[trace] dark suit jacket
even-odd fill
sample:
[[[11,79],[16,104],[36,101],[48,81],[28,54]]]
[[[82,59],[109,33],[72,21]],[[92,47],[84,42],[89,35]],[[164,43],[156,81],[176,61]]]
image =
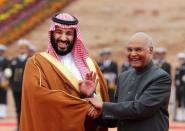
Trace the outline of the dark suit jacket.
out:
[[[108,73],[112,72],[116,74],[117,77],[118,73],[118,67],[116,62],[112,61],[111,61],[110,65],[106,66],[103,65],[103,62],[98,62],[98,64],[103,74],[104,73]]]
[[[185,103],[185,98],[184,100],[185,96],[185,81],[183,79],[185,78],[183,78],[185,75],[185,63],[183,63],[180,67],[176,69],[175,74],[176,72],[175,76],[175,80],[176,92],[176,97],[178,104],[179,107],[183,107],[183,106]]]
[[[171,86],[171,81],[169,76],[166,72],[161,69],[157,67],[151,62],[145,69],[137,73],[134,69],[121,73],[118,79],[118,88],[116,93],[116,97],[117,103],[107,103],[109,102],[103,104],[103,120],[109,120],[111,119],[118,120],[118,131],[168,131],[169,125],[169,120],[168,107],[170,95]]]
[[[98,64],[101,70],[104,75],[107,73],[111,73],[115,75],[114,84],[115,85],[116,85],[118,76],[118,68],[117,63],[111,60],[110,64],[105,66],[103,63],[103,60],[102,62],[98,62]],[[115,90],[110,88],[110,84],[109,80],[108,80],[105,78],[107,80],[108,88],[109,97],[111,102],[114,102],[114,98]]]
[[[161,68],[165,71],[171,76],[171,66],[168,62],[164,62],[161,66]]]
[[[0,74],[4,76],[4,73],[2,72],[4,72],[7,67],[8,69],[9,64],[9,60],[5,57],[1,57],[2,59],[0,61]],[[2,87],[1,88],[1,83],[0,85],[0,104],[6,104],[7,102],[7,89]],[[2,80],[0,77],[0,82],[2,82]]]
[[[12,90],[15,92],[22,92],[22,83],[24,71],[25,65],[27,61],[28,58],[27,58],[23,61],[22,61],[17,57],[15,58],[11,61],[11,65],[10,65],[12,72],[12,77],[10,79]]]

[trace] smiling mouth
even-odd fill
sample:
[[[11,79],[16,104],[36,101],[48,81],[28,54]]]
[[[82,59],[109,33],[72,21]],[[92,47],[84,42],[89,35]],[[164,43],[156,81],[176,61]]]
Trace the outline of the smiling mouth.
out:
[[[137,60],[138,61],[134,60],[135,61],[132,60],[131,62],[137,63],[135,62],[141,62]]]
[[[58,47],[62,49],[63,49],[67,48],[67,42],[58,42]]]
[[[137,59],[133,60],[130,60],[130,62],[134,64],[135,63],[140,63],[142,61],[138,59],[136,60]]]

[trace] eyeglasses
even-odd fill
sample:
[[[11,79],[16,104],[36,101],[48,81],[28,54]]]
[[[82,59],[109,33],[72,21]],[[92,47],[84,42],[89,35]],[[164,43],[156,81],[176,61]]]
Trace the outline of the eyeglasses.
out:
[[[130,53],[134,51],[136,53],[140,53],[150,48],[137,47],[135,48],[127,47],[129,48],[126,48],[127,53]]]

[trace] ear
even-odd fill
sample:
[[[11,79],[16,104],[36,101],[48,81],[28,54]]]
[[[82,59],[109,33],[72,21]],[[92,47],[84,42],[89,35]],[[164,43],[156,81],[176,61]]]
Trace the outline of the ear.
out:
[[[149,50],[150,54],[153,54],[153,47],[150,47]]]

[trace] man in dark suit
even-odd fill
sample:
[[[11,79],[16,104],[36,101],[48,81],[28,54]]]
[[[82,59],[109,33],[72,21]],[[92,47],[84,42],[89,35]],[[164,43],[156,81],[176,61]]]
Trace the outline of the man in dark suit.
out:
[[[175,71],[175,78],[176,94],[176,99],[177,105],[176,103],[177,107],[175,108],[177,108],[175,114],[176,112],[175,116],[175,120],[181,121],[185,121],[185,111],[184,113],[185,107],[185,53],[183,52],[182,52],[177,55],[177,56],[179,63],[179,64]]]
[[[154,56],[153,54],[154,58],[153,56],[154,64],[155,64],[159,67],[163,69],[165,71],[171,76],[171,64],[170,63],[166,61],[166,55],[167,51],[166,48],[156,48],[154,51]]]
[[[106,79],[108,87],[108,91],[109,97],[111,102],[114,102],[114,96],[116,88],[116,84],[118,75],[118,66],[116,62],[112,60],[111,55],[112,54],[111,49],[107,48],[103,48],[100,52],[100,55],[101,59],[98,63],[99,66],[103,74],[105,79]]]
[[[93,104],[96,110],[90,111],[88,115],[95,118],[102,114],[103,121],[110,120],[117,120],[118,131],[168,131],[169,125],[169,118],[168,107],[170,95],[171,87],[171,80],[168,73],[167,73],[160,68],[153,64],[152,58],[153,50],[153,41],[151,37],[147,34],[142,32],[140,32],[133,35],[129,41],[126,49],[127,53],[128,60],[132,68],[131,69],[120,74],[118,80],[118,85],[116,93],[116,99],[117,103],[105,102],[104,103],[98,100],[96,97],[87,99]]]
[[[22,84],[23,76],[25,65],[29,56],[30,45],[31,43],[26,39],[21,39],[17,41],[18,50],[19,54],[14,58],[12,60],[10,66],[12,72],[12,76],[10,77],[10,81],[13,94],[14,101],[15,103],[17,118],[17,124],[19,129],[20,120],[21,106],[22,90]]]
[[[6,50],[6,46],[5,46],[1,44],[0,45],[0,119],[3,118],[5,118],[7,115],[7,89],[9,85],[9,83],[8,78],[6,74],[6,70],[8,66],[9,61],[7,57],[5,55]]]

